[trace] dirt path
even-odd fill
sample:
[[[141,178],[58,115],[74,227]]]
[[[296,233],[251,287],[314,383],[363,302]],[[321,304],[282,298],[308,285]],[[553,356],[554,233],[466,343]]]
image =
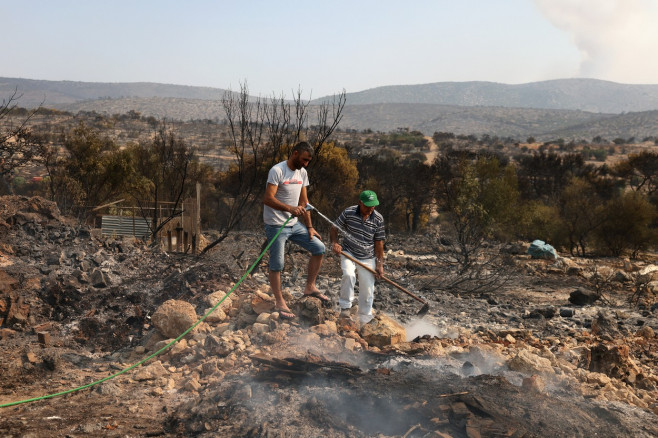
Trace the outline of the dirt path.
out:
[[[429,147],[429,151],[425,154],[427,158],[427,162],[428,164],[432,164],[435,159],[438,155],[438,147],[434,141],[432,137],[428,136],[423,137],[428,141]]]

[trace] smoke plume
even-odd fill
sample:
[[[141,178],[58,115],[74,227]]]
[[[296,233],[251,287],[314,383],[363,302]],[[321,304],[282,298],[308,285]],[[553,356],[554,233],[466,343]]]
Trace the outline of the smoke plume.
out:
[[[654,0],[535,0],[536,5],[543,15],[555,26],[566,31],[581,53],[580,77],[596,78],[625,83],[658,83],[658,59],[655,55],[658,51],[658,3]]]

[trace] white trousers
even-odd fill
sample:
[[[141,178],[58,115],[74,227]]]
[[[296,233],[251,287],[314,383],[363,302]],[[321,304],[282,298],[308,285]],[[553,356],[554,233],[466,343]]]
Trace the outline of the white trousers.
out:
[[[358,309],[359,319],[361,324],[366,324],[373,318],[372,311],[374,298],[375,280],[375,275],[347,258],[341,255],[342,280],[340,294],[339,303],[340,309],[347,309],[352,307],[352,301],[354,298],[354,289],[358,275],[359,286]],[[374,258],[359,261],[375,270],[376,266],[376,262]]]

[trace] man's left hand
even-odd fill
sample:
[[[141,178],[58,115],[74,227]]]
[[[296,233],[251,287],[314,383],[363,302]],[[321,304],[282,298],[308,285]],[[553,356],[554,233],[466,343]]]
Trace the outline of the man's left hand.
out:
[[[309,240],[312,240],[313,236],[317,236],[318,239],[322,240],[322,238],[320,234],[314,229],[316,228],[310,228],[308,229],[309,235]]]

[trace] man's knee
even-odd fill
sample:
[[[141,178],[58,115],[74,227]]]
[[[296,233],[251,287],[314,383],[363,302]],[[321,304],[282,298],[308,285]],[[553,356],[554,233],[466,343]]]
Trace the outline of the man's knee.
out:
[[[310,243],[309,250],[312,256],[322,256],[326,253],[326,248],[323,242],[316,238],[314,238]]]

